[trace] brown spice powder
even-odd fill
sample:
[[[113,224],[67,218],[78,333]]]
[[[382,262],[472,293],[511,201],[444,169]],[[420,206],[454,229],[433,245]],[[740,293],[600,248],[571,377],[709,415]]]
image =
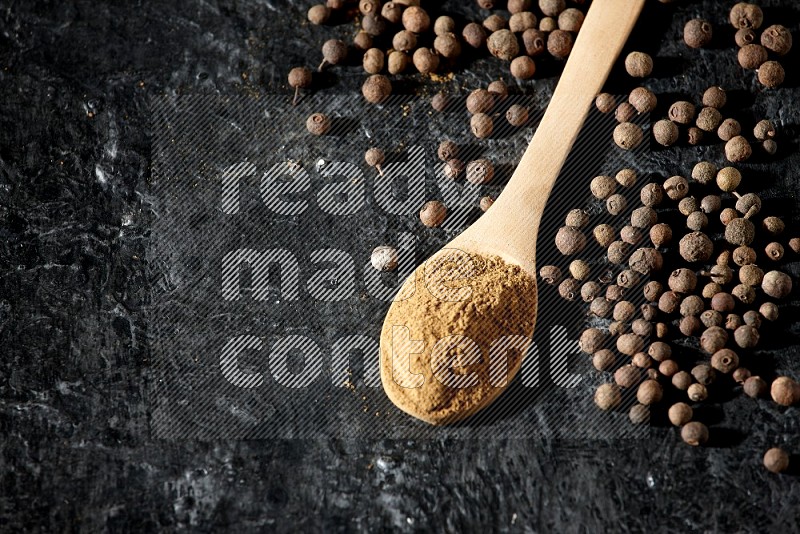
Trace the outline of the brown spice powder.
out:
[[[536,280],[519,266],[505,262],[501,257],[472,254],[453,249],[444,249],[417,268],[413,276],[405,281],[387,315],[381,335],[381,378],[386,393],[397,407],[415,417],[433,424],[449,424],[469,416],[488,404],[502,392],[518,371],[533,333],[536,313]]]

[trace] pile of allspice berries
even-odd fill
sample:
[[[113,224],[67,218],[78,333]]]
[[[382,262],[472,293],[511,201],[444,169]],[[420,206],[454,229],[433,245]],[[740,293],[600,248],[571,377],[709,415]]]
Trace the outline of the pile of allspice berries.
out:
[[[800,404],[800,384],[791,377],[774,375],[754,353],[764,336],[778,331],[779,303],[792,293],[792,278],[782,270],[787,261],[800,258],[800,237],[788,235],[785,221],[764,211],[761,200],[757,184],[748,182],[747,170],[737,166],[752,156],[751,142],[758,143],[766,154],[776,153],[776,127],[769,119],[760,119],[747,134],[738,120],[721,114],[727,100],[724,88],[712,85],[703,93],[701,110],[689,101],[675,101],[669,108],[668,117],[655,122],[651,130],[655,141],[667,148],[677,144],[683,134],[691,146],[714,134],[725,143],[725,162],[699,161],[683,175],[641,178],[635,169],[624,168],[612,176],[597,176],[588,184],[593,208],[603,205],[606,221],[589,228],[592,210],[581,207],[569,210],[555,238],[555,247],[570,260],[566,273],[556,265],[542,266],[539,274],[543,281],[554,286],[563,298],[584,303],[592,325],[581,334],[579,345],[605,380],[595,391],[594,402],[601,410],[613,410],[636,398],[627,415],[634,425],[649,422],[653,409],[662,410],[687,444],[698,446],[709,442],[709,427],[694,415],[697,407],[733,388],[754,399],[768,399],[784,407]],[[741,2],[730,10],[730,23],[735,27],[741,67],[756,70],[759,83],[769,88],[783,82],[783,67],[768,55],[783,56],[791,49],[791,34],[781,25],[772,25],[758,35],[765,16],[757,5]],[[656,110],[657,95],[639,86],[620,104],[611,94],[599,94],[595,105],[601,113],[614,113],[619,123],[613,134],[616,144],[626,151],[639,145],[644,137],[642,129],[631,122],[635,115]],[[693,49],[710,43],[713,27],[703,19],[693,19],[685,25],[684,40]],[[625,59],[625,68],[632,77],[646,77],[654,67],[650,56],[634,52]],[[768,470],[780,473],[788,468],[790,454],[777,446],[767,451],[762,461]]]

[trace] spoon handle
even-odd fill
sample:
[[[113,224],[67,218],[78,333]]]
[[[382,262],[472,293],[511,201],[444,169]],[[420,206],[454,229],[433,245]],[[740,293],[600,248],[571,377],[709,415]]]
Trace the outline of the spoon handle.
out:
[[[532,139],[510,181],[498,199],[498,204],[505,202],[513,203],[516,212],[526,212],[525,221],[526,227],[538,228],[542,213],[553,185],[580,131],[595,98],[602,88],[640,13],[645,0],[593,0],[559,81],[544,115]]]

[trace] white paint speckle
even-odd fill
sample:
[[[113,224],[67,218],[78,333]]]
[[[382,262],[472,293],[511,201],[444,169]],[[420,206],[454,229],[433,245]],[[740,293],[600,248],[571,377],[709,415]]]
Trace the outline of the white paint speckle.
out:
[[[108,182],[105,172],[100,165],[96,165],[95,168],[95,172],[96,178],[99,183],[103,185],[104,185]]]

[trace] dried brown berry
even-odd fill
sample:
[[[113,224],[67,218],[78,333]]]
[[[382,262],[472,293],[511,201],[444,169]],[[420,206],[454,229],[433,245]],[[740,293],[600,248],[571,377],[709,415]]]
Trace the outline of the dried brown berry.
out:
[[[616,364],[616,358],[612,350],[606,349],[601,349],[592,356],[592,365],[599,371],[608,371]]]
[[[730,243],[734,245],[749,245],[753,241],[755,233],[755,228],[753,224],[750,220],[743,218],[737,218],[730,221],[725,228],[725,239]]]
[[[630,76],[640,78],[648,76],[652,73],[653,67],[653,60],[650,55],[642,52],[635,51],[628,54],[625,59],[625,69]]]
[[[613,136],[615,143],[621,148],[625,150],[629,150],[634,148],[640,144],[643,138],[642,128],[635,124],[629,122],[625,122],[620,124],[614,129]]]
[[[711,107],[703,107],[699,113],[696,122],[697,127],[706,132],[712,132],[717,130],[722,121],[722,115],[718,109]]]
[[[393,50],[388,54],[387,65],[387,69],[389,73],[394,75],[399,74],[405,71],[411,61],[409,57],[406,53],[395,50]],[[437,99],[435,95],[434,100]]]
[[[347,45],[341,40],[332,39],[325,42],[322,47],[323,60],[320,64],[318,70],[320,70],[327,64],[336,65],[341,63],[347,58]]]
[[[758,68],[757,75],[758,79],[761,84],[769,88],[773,88],[782,84],[785,79],[785,73],[784,69],[780,63],[776,61],[766,61]]]
[[[546,49],[547,35],[540,30],[532,28],[524,30],[522,38],[524,48],[527,55],[533,57],[541,55]]]
[[[770,388],[770,394],[773,400],[778,404],[784,406],[790,406],[800,401],[800,384],[797,383],[790,378],[783,376],[774,379]]]
[[[747,44],[739,49],[738,54],[738,61],[741,67],[748,69],[756,69],[768,60],[768,55],[767,49],[760,45],[756,44]]]
[[[477,113],[470,118],[470,128],[475,137],[482,139],[490,136],[493,131],[493,120],[487,113]]]
[[[787,470],[789,466],[790,460],[789,454],[781,448],[773,447],[766,451],[763,460],[763,464],[767,470],[773,473],[781,473]]]
[[[594,177],[590,183],[590,191],[596,198],[605,200],[611,196],[615,192],[617,184],[614,178],[604,175]]]
[[[629,122],[636,116],[636,110],[633,105],[627,102],[621,102],[617,107],[615,111],[615,116],[616,120],[620,123],[624,123]]]
[[[656,122],[653,126],[653,136],[656,141],[663,146],[672,146],[678,141],[679,133],[677,125],[670,120],[663,119]]]
[[[580,228],[584,227],[588,223],[589,217],[586,211],[579,209],[571,209],[567,214],[565,218],[565,224],[568,226],[572,226]]]
[[[574,33],[578,33],[584,21],[585,16],[584,16],[583,12],[575,8],[567,8],[559,14],[557,20],[559,29]]]
[[[487,87],[487,89],[496,99],[501,101],[506,99],[509,93],[507,84],[501,80],[495,80],[490,83]]]
[[[699,48],[705,46],[711,41],[713,33],[713,28],[710,22],[702,19],[693,19],[688,21],[684,27],[684,40],[687,45],[692,48]]]
[[[376,74],[383,70],[385,62],[385,55],[380,49],[372,48],[365,52],[362,63],[365,72],[372,74]]]
[[[480,185],[488,183],[494,178],[494,167],[492,163],[489,159],[483,158],[482,159],[474,160],[468,163],[466,169],[466,177],[467,181],[475,185]]]
[[[718,86],[712,86],[705,91],[702,97],[702,102],[704,106],[720,109],[727,103],[727,96],[725,90]]]
[[[661,283],[657,281],[653,280],[650,281],[644,286],[643,291],[644,296],[648,301],[653,302],[657,302],[663,292],[663,287]]]
[[[756,38],[756,33],[751,29],[747,28],[743,28],[736,31],[734,38],[735,42],[737,46],[742,47],[755,42]]]
[[[431,105],[433,109],[439,112],[444,112],[447,108],[449,104],[449,98],[444,92],[440,92],[432,97],[431,101]],[[392,55],[390,55],[390,64],[391,60]],[[399,51],[395,53],[400,53]]]
[[[509,29],[514,33],[522,33],[529,29],[537,29],[537,17],[531,12],[525,11],[512,14],[509,20]]]
[[[622,169],[616,174],[615,179],[617,183],[624,187],[630,187],[634,185],[636,181],[637,177],[636,172],[632,169]]]
[[[414,65],[421,74],[429,74],[434,72],[438,69],[439,63],[439,57],[432,49],[422,47],[415,50],[412,57],[412,61]]]
[[[607,252],[607,257],[609,262],[616,265],[622,264],[628,257],[630,250],[630,245],[622,241],[614,241],[609,246]]]
[[[543,14],[549,17],[557,17],[560,13],[566,9],[566,0],[539,0],[538,3],[539,7]]]
[[[418,6],[409,6],[403,11],[402,18],[402,24],[405,29],[418,34],[427,31],[430,26],[430,18],[425,10]]]
[[[782,56],[787,54],[792,49],[792,34],[786,27],[777,24],[768,27],[763,32],[761,36],[761,44],[770,51]]]
[[[495,100],[494,94],[485,89],[476,89],[469,94],[466,100],[466,106],[469,112],[473,114],[490,112],[494,106]]]
[[[454,33],[448,32],[436,36],[433,46],[435,51],[441,56],[448,59],[454,59],[460,56],[461,52],[461,45]]]
[[[694,166],[691,175],[693,179],[702,184],[708,184],[712,182],[717,174],[717,169],[715,165],[707,161],[701,161]]]
[[[676,123],[686,125],[691,124],[695,117],[696,110],[695,105],[687,101],[677,101],[671,105],[668,112],[669,118]]]
[[[445,218],[447,213],[447,210],[444,204],[439,201],[433,200],[425,203],[420,211],[420,221],[427,227],[437,227],[441,225]]]
[[[721,169],[717,174],[716,181],[719,188],[723,191],[728,192],[732,192],[741,184],[742,176],[739,170],[733,167],[726,167]]]
[[[729,349],[722,349],[713,354],[711,361],[711,365],[715,370],[725,374],[731,373],[735,369],[738,367],[739,361],[738,355],[733,351]]]
[[[664,191],[671,200],[679,200],[683,198],[688,194],[689,188],[688,182],[683,176],[672,176],[665,181],[663,185]]]
[[[564,279],[559,285],[558,289],[560,296],[565,299],[571,301],[575,300],[580,293],[580,282],[576,280],[571,278]]]
[[[672,238],[672,231],[669,225],[663,223],[654,225],[651,229],[649,234],[651,241],[655,247],[662,247],[670,243]]]
[[[658,250],[651,248],[639,248],[630,256],[629,263],[630,268],[634,271],[643,274],[647,274],[661,269],[663,265],[663,259],[661,254]]]
[[[369,102],[375,104],[383,102],[391,95],[392,89],[391,83],[386,76],[378,74],[370,75],[362,86],[362,93],[365,99]]]
[[[762,141],[773,138],[777,134],[774,125],[768,119],[764,119],[759,121],[754,128],[754,137],[758,140]]]
[[[719,292],[712,297],[711,302],[711,307],[712,309],[721,313],[727,313],[732,312],[735,307],[735,302],[732,296],[728,293],[723,292]]]
[[[641,373],[639,369],[631,364],[620,367],[614,374],[614,379],[617,385],[623,388],[630,388],[636,385],[641,379]]]
[[[711,326],[706,329],[701,336],[700,341],[701,348],[708,354],[712,354],[723,348],[728,340],[728,334],[721,326]]]
[[[739,266],[749,265],[755,263],[756,259],[756,254],[754,250],[750,247],[746,246],[742,246],[735,248],[732,254],[732,258],[735,264]]]
[[[693,410],[688,404],[680,402],[673,405],[669,408],[668,417],[671,423],[675,426],[680,427],[690,422],[693,416]]]
[[[751,376],[744,381],[743,388],[744,393],[752,398],[760,398],[766,396],[770,386],[759,376]]]
[[[692,196],[681,199],[678,205],[678,209],[681,214],[688,216],[695,212],[699,211],[699,206],[696,198]]]
[[[751,286],[757,286],[761,284],[764,276],[764,272],[758,266],[749,264],[741,267],[739,271],[739,278],[741,283]]]
[[[768,258],[774,261],[779,261],[783,258],[784,254],[784,247],[779,243],[775,242],[771,242],[765,247],[765,251]]]
[[[692,446],[698,446],[703,445],[708,441],[709,435],[708,428],[702,423],[693,421],[685,424],[681,430],[681,437],[684,442]]]
[[[470,46],[477,49],[482,47],[486,42],[486,31],[479,23],[471,22],[466,25],[462,31],[462,36],[465,42]]]
[[[729,14],[729,19],[734,28],[741,29],[743,28],[758,29],[763,22],[763,13],[760,7],[754,4],[743,2],[739,2],[732,7]]]
[[[564,59],[570,54],[573,45],[574,39],[571,33],[567,31],[559,29],[555,29],[548,34],[547,45],[547,49],[550,54],[557,59]]]
[[[658,308],[663,312],[669,314],[676,312],[679,308],[681,301],[681,295],[673,291],[666,291],[659,297],[658,304]]]
[[[749,370],[743,367],[737,367],[733,372],[732,376],[735,382],[739,384],[743,384],[749,377],[750,379],[751,374]]]
[[[593,232],[593,236],[596,241],[601,247],[606,248],[613,242],[616,236],[616,233],[613,227],[607,224],[600,224],[594,228]]]
[[[511,61],[510,70],[511,73],[514,78],[522,80],[532,79],[536,71],[536,65],[533,59],[527,56],[520,56],[515,58]]]
[[[800,237],[794,237],[790,239],[788,243],[790,248],[796,253],[800,253]]]
[[[590,308],[590,313],[598,317],[602,318],[606,318],[611,314],[613,307],[613,303],[605,298],[596,298],[591,301]]]
[[[702,384],[698,383],[692,383],[687,389],[687,397],[694,402],[701,402],[707,399],[708,395],[707,387]]]
[[[403,7],[400,3],[391,1],[383,5],[381,9],[381,16],[385,19],[392,24],[399,24],[402,19]]]
[[[434,35],[440,36],[449,33],[453,33],[456,29],[456,25],[455,21],[452,17],[446,16],[438,16],[434,23]]]
[[[353,46],[357,49],[361,51],[365,51],[373,47],[373,37],[361,29],[356,35],[353,39]]]
[[[658,362],[662,362],[672,357],[672,351],[670,345],[664,342],[656,341],[651,344],[648,349],[648,355],[654,360]]]
[[[755,290],[753,287],[743,284],[738,284],[732,289],[731,294],[744,304],[750,304],[755,301],[756,295]]]
[[[307,17],[310,22],[315,25],[319,25],[324,24],[329,20],[331,12],[330,8],[326,5],[322,4],[312,6],[307,13]]]
[[[610,215],[616,215],[614,216],[621,214],[627,207],[627,201],[624,195],[619,194],[615,194],[607,198],[606,204],[606,208]]]
[[[631,215],[631,225],[638,228],[648,229],[657,223],[657,213],[649,206],[642,206],[634,210]]]
[[[722,291],[722,287],[720,284],[713,282],[709,282],[702,289],[701,293],[703,297],[709,299],[713,297],[718,292]]]
[[[519,48],[516,36],[510,30],[502,29],[491,34],[487,40],[487,45],[490,53],[501,60],[510,61],[519,55]]]
[[[729,118],[722,121],[722,122],[717,130],[717,135],[721,140],[726,142],[733,138],[741,133],[741,127],[739,122],[734,119]]]
[[[680,307],[680,314],[685,317],[700,315],[704,310],[704,303],[701,297],[697,295],[688,295],[682,300]]]
[[[752,154],[752,148],[747,140],[742,136],[735,136],[726,143],[725,148],[725,153],[728,160],[732,162],[741,162],[747,160]]]
[[[602,291],[602,289],[599,283],[593,281],[589,281],[584,283],[581,287],[581,297],[584,302],[592,302],[594,299],[599,297]]]
[[[647,113],[651,112],[656,108],[657,102],[657,97],[653,92],[643,87],[637,87],[631,91],[628,98],[628,102],[640,113]]]
[[[550,285],[554,285],[559,283],[562,279],[562,275],[561,270],[557,266],[551,265],[546,265],[541,268],[539,272],[540,276],[544,282]]]
[[[513,14],[525,11],[530,11],[533,4],[532,0],[509,0],[507,4],[507,8],[509,12]]]
[[[505,29],[507,26],[507,20],[502,16],[498,14],[493,14],[485,18],[483,22],[483,26],[491,33],[499,31]]]
[[[464,170],[465,166],[464,162],[456,158],[452,158],[446,162],[443,168],[443,172],[449,179],[456,180],[463,170]]]
[[[615,384],[607,383],[599,386],[594,395],[594,403],[602,410],[610,410],[617,407],[621,402],[621,393],[619,387]]]
[[[764,276],[761,286],[765,294],[773,298],[781,299],[787,296],[792,291],[792,279],[786,274],[779,271],[770,271],[764,275]]]
[[[749,310],[743,314],[743,319],[744,323],[757,329],[761,327],[762,321],[762,316],[758,311],[754,310]]]
[[[307,118],[306,127],[309,132],[314,135],[324,135],[331,129],[331,119],[322,113],[314,113]]]
[[[703,262],[708,260],[713,253],[713,243],[703,232],[693,232],[683,237],[679,243],[679,250],[681,257],[690,262]]]
[[[742,325],[734,330],[734,340],[739,347],[744,348],[753,348],[758,344],[760,337],[758,330],[752,326],[748,325]]]
[[[643,349],[644,345],[643,339],[639,336],[635,334],[629,333],[630,334],[625,334],[617,338],[616,347],[619,352],[626,355],[632,356]]]
[[[637,390],[637,400],[642,404],[648,406],[657,403],[662,399],[663,393],[663,387],[655,380],[650,379],[642,382]]]
[[[577,228],[565,226],[559,229],[556,236],[556,247],[562,254],[567,255],[578,253],[585,247],[586,241],[584,234]]]

